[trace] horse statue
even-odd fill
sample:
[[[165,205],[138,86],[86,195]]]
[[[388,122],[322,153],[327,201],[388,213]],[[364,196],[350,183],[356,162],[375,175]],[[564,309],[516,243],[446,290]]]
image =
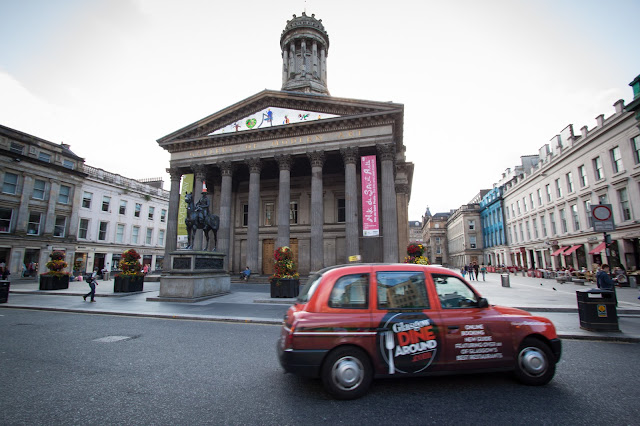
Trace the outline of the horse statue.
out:
[[[208,250],[210,238],[208,233],[213,230],[214,236],[214,246],[212,251],[215,251],[217,246],[217,232],[219,228],[220,221],[219,216],[209,213],[207,204],[205,209],[198,209],[194,203],[193,197],[193,193],[186,193],[185,198],[185,202],[187,205],[187,214],[185,220],[188,236],[188,244],[187,249],[193,249],[194,239],[197,230],[202,229],[206,238],[206,243],[203,250]]]

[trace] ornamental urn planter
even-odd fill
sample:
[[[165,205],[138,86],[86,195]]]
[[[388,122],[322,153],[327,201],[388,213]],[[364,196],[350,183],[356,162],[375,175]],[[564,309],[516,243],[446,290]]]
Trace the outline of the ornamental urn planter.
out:
[[[291,298],[299,296],[299,279],[287,278],[273,278],[270,280],[271,298]]]
[[[139,292],[143,291],[143,286],[144,276],[142,275],[138,276],[134,275],[117,275],[114,279],[114,292]]]
[[[39,290],[48,290],[69,289],[69,276],[67,275],[60,276],[52,275],[40,275]]]

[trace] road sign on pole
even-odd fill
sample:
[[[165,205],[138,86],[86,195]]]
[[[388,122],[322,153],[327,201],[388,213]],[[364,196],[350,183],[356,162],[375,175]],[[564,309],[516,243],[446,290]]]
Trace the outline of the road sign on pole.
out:
[[[607,232],[615,230],[615,226],[612,212],[612,208],[610,204],[599,204],[591,207],[593,208],[591,210],[593,222],[593,227],[595,232]]]

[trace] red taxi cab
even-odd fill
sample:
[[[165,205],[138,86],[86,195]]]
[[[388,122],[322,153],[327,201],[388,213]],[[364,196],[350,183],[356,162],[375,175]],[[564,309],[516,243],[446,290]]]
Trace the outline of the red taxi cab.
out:
[[[354,399],[366,393],[373,378],[468,372],[512,370],[518,380],[529,385],[544,385],[552,379],[561,354],[561,342],[551,321],[515,308],[493,306],[458,274],[446,268],[411,264],[357,264],[327,268],[309,277],[296,302],[286,313],[277,349],[281,365],[288,372],[311,377],[321,377],[327,391],[338,399]]]

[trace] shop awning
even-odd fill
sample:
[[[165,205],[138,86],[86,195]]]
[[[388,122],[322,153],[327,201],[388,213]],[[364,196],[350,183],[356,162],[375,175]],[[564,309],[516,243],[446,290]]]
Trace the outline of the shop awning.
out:
[[[602,242],[589,252],[589,254],[597,254],[601,252],[606,246],[606,242]]]
[[[583,245],[574,245],[564,252],[563,255],[569,255],[573,253],[575,251]]]
[[[552,253],[552,256],[555,256],[561,254],[570,247],[562,247]]]

